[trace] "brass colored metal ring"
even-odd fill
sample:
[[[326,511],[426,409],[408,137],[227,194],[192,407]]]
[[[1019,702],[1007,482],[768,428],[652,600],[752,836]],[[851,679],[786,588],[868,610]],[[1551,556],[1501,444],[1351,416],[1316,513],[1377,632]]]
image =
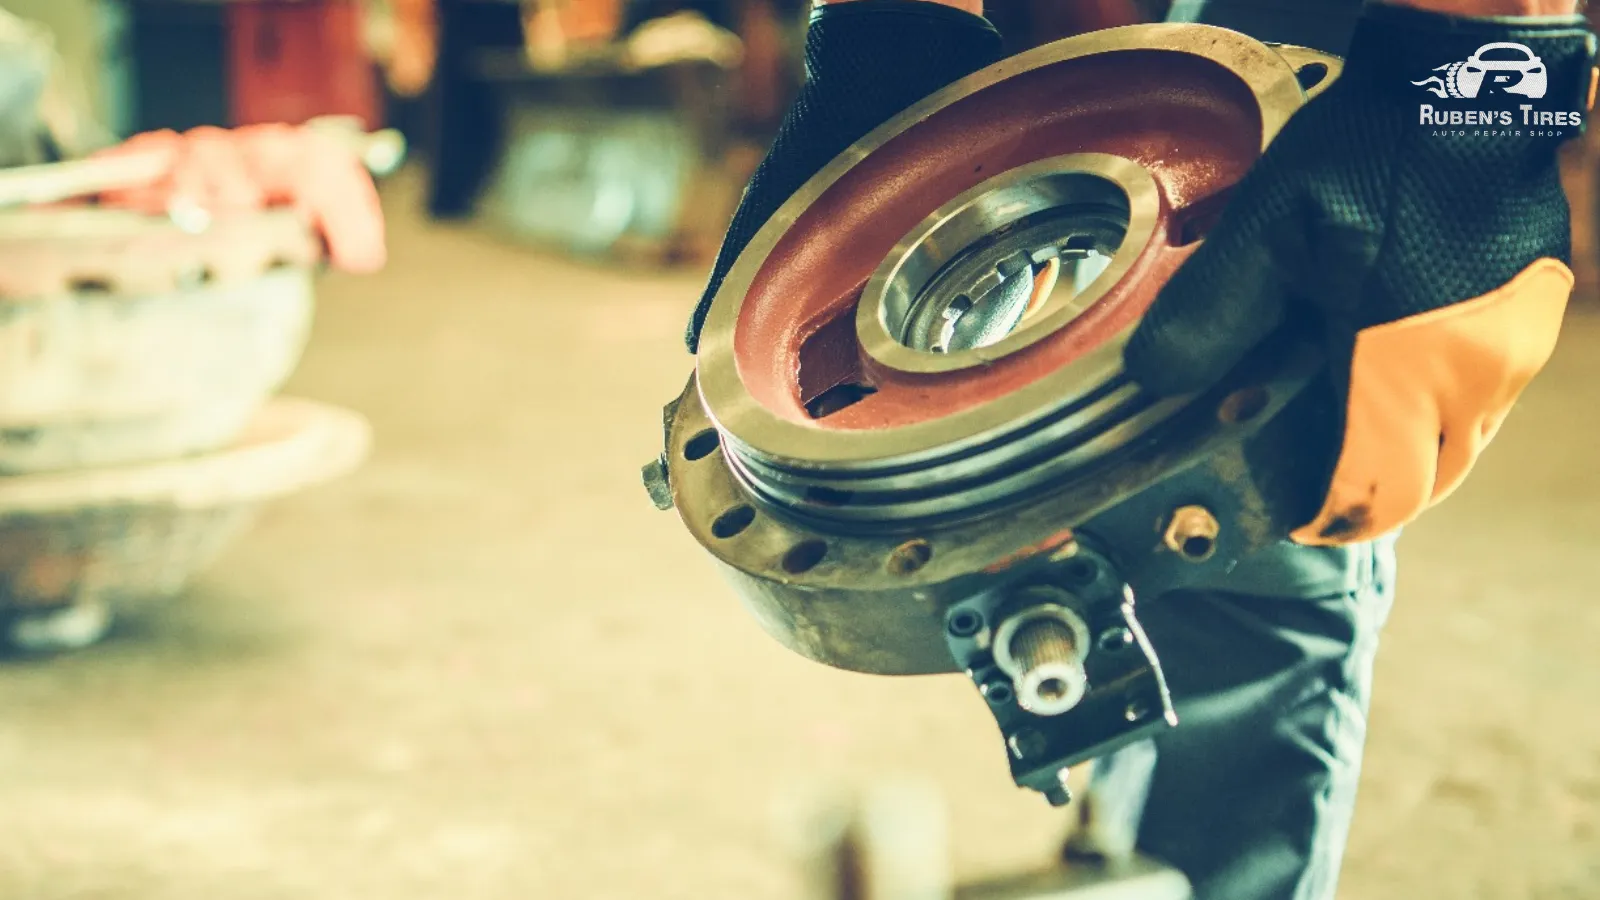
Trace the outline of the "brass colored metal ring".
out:
[[[1107,154],[1070,154],[1047,159],[995,176],[932,213],[918,229],[897,244],[866,286],[857,309],[856,326],[863,351],[885,365],[902,371],[932,373],[985,365],[1028,346],[1070,323],[1117,285],[1155,234],[1161,207],[1160,193],[1148,170],[1136,162]],[[1109,205],[1122,220],[1109,264],[1082,293],[1058,290],[1036,316],[994,344],[950,352],[926,352],[911,348],[889,327],[891,314],[903,319],[939,269],[991,235],[1012,229],[1029,219],[1086,207],[1089,215]]]

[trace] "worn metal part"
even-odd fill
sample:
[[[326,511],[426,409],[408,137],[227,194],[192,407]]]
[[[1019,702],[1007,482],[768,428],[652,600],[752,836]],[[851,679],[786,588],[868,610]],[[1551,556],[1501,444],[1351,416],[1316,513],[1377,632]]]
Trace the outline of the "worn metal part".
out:
[[[1305,449],[1332,446],[1336,417],[1317,345],[1288,332],[1215,388],[1157,403],[1121,373],[1123,342],[1167,278],[1197,245],[1231,187],[1308,95],[1300,75],[1314,65],[1334,73],[1338,60],[1301,50],[1290,56],[1234,33],[1201,25],[1123,28],[1052,44],[968,77],[879,129],[812,180],[762,230],[735,266],[711,309],[694,378],[668,412],[667,452],[644,475],[658,506],[664,493],[766,630],[795,651],[835,667],[890,675],[964,671],[980,689],[1004,736],[1016,782],[1065,804],[1065,770],[1176,722],[1159,657],[1139,623],[1136,598],[1221,580],[1238,562],[1312,517],[1330,461]]]
[[[698,360],[701,394],[727,445],[729,459],[754,494],[803,518],[859,530],[888,529],[980,514],[1058,482],[1149,436],[1183,410],[1185,399],[1152,402],[1121,375],[1122,344],[1167,277],[1190,253],[1221,200],[1304,97],[1295,69],[1280,54],[1242,35],[1204,26],[1157,25],[1118,29],[1053,44],[994,66],[953,85],[874,132],[808,183],[756,237],[727,278],[707,321]],[[1031,287],[1048,261],[1092,256],[1102,261],[1094,278],[1066,280],[1034,306]]]
[[[1102,387],[1118,366],[1117,348],[1166,277],[1194,249],[1194,230],[1304,99],[1293,68],[1272,49],[1239,34],[1203,25],[1153,25],[1116,29],[1051,44],[981,71],[928,98],[880,128],[820,172],[762,228],[730,272],[707,319],[697,365],[708,410],[745,454],[770,462],[869,470],[971,447],[1032,423]],[[1130,232],[1108,270],[1082,295],[1043,312],[1039,321],[1000,342],[960,353],[918,355],[875,328],[879,318],[859,311],[858,296],[887,279],[884,262],[951,205],[1015,171],[1066,155],[1054,165],[1115,182],[1128,197]],[[819,420],[805,406],[851,377],[865,378],[871,395]]]
[[[1327,463],[1304,455],[1305,442],[1330,435],[1331,397],[1303,390],[1320,363],[1312,347],[1296,344],[1203,396],[1157,440],[1100,462],[1092,471],[993,516],[878,533],[849,533],[818,526],[762,501],[738,479],[692,378],[676,404],[666,452],[672,505],[693,536],[714,558],[743,601],[768,633],[798,653],[831,666],[868,673],[902,675],[961,671],[944,644],[945,614],[957,603],[992,586],[1050,570],[1085,530],[1113,547],[1134,591],[1145,594],[1169,582],[1216,577],[1316,512],[1315,482]],[[1210,558],[1195,564],[1165,548],[1162,531],[1175,501],[1201,504],[1229,523]],[[1250,397],[1249,418],[1234,418],[1241,395]]]
[[[1005,738],[1013,780],[1046,796],[1055,805],[1064,805],[1072,799],[1066,783],[1069,768],[1177,721],[1158,658],[1137,619],[1133,595],[1112,559],[1080,537],[1072,554],[1061,556],[1023,579],[975,595],[956,604],[947,615],[946,638],[951,656],[979,687]],[[1072,691],[1039,708],[1041,681],[1016,658],[1015,637],[1048,620],[1068,625],[1072,650],[1066,674],[1058,662],[1039,674],[1062,681],[1061,688]],[[1102,635],[1096,646],[1089,635]]]

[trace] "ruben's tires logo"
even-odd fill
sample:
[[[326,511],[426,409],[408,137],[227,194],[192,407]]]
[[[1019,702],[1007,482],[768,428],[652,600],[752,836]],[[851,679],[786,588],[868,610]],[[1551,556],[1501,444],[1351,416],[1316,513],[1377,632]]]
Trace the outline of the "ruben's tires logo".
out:
[[[1425,103],[1420,106],[1420,124],[1427,126],[1476,126],[1478,130],[1435,131],[1441,135],[1502,136],[1562,136],[1583,125],[1580,111],[1549,111],[1521,101],[1545,99],[1551,82],[1545,62],[1527,45],[1505,41],[1482,45],[1465,60],[1438,66],[1430,77],[1411,83],[1446,101],[1480,101],[1482,107],[1440,109]]]
[[[1463,99],[1513,94],[1536,99],[1544,97],[1548,89],[1548,76],[1542,61],[1529,47],[1519,43],[1501,42],[1484,45],[1465,61],[1448,64],[1433,70],[1442,74],[1414,83],[1442,98]]]

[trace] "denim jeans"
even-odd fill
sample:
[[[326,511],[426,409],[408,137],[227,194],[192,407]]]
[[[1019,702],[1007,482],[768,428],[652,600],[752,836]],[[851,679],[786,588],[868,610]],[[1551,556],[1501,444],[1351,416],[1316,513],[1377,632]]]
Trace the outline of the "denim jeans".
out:
[[[1332,900],[1355,802],[1378,635],[1390,611],[1395,573],[1394,540],[1330,551],[1285,546],[1231,575],[1227,589],[1183,591],[1140,602],[1140,617],[1161,658],[1180,720],[1178,727],[1098,763],[1091,791],[1098,826],[1136,837],[1138,848],[1182,870],[1195,885],[1197,900]]]

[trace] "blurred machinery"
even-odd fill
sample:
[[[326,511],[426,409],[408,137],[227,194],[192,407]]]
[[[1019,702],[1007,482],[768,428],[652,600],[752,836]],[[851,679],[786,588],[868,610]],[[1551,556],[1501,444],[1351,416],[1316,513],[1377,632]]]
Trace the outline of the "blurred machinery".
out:
[[[216,215],[175,195],[164,216],[94,204],[92,199],[144,188],[171,176],[173,156],[158,149],[0,170],[0,650],[55,651],[85,646],[104,636],[117,611],[174,595],[244,527],[263,502],[349,471],[364,459],[369,439],[366,422],[353,413],[308,401],[271,398],[295,367],[307,339],[313,306],[313,276],[325,255],[315,224],[288,208]],[[382,172],[397,166],[403,151],[394,134],[364,135],[358,121],[328,120],[311,126],[321,139]]]
[[[793,46],[804,20],[781,12],[787,0],[719,0],[715,3],[619,2],[570,3],[565,0],[463,3],[438,3],[438,50],[423,132],[433,174],[429,205],[433,216],[481,215],[501,234],[565,253],[656,264],[712,255],[763,143],[784,106],[798,70]]]
[[[409,96],[422,93],[421,81],[431,80],[424,127],[434,178],[428,207],[434,216],[482,215],[504,234],[573,255],[647,262],[706,261],[714,254],[746,180],[758,161],[802,75],[801,49],[809,3],[793,0],[378,0],[389,83]],[[1033,0],[995,0],[988,8],[1020,49],[1048,38],[1138,21],[1143,10],[1128,0],[1063,5]]]
[[[116,0],[122,11],[119,37],[130,57],[135,131],[282,122],[298,124],[319,116],[353,116],[371,130],[381,126],[384,112],[380,78],[369,55],[365,0]]]
[[[0,168],[40,163],[66,156],[78,155],[105,144],[109,139],[92,115],[86,97],[56,48],[53,35],[44,27],[0,9]]]
[[[946,812],[935,790],[914,781],[885,780],[870,789],[855,792],[829,787],[812,788],[780,804],[780,836],[785,849],[801,875],[802,896],[808,900],[1190,900],[1193,891],[1182,873],[1142,857],[1075,859],[1071,865],[1051,864],[1031,872],[957,884],[951,875]]]
[[[1313,517],[1326,464],[1303,448],[1333,445],[1331,392],[1319,389],[1320,351],[1290,334],[1204,394],[1154,401],[1121,373],[1121,347],[1158,290],[1201,241],[1229,191],[1290,116],[1337,75],[1339,60],[1300,48],[1266,46],[1236,33],[1198,25],[1135,25],[1060,41],[1003,61],[920,102],[827,166],[761,230],[730,272],[707,318],[693,379],[666,411],[665,454],[644,469],[656,505],[676,510],[768,633],[798,653],[835,667],[875,674],[965,673],[994,717],[1015,782],[1062,806],[1071,800],[1067,774],[1074,767],[1177,723],[1158,653],[1140,626],[1138,598],[1217,581],[1240,559]]]
[[[227,79],[231,117],[226,124],[237,126],[265,123],[303,123],[316,117],[339,116],[357,118],[367,130],[381,127],[384,108],[377,74],[367,51],[364,6],[361,0],[254,0],[229,4],[225,11]]]
[[[740,173],[727,170],[736,116],[731,76],[744,62],[744,44],[735,34],[691,13],[650,20],[618,40],[560,40],[545,36],[536,19],[530,23],[529,43],[522,53],[480,54],[477,75],[494,86],[502,105],[503,148],[477,208],[501,232],[575,255],[632,259],[656,263],[712,254],[735,204]]]

